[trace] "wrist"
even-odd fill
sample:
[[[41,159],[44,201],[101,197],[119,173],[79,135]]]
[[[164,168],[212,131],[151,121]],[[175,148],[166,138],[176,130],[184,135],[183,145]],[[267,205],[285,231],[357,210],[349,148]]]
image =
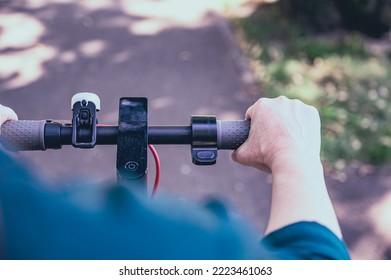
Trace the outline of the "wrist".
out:
[[[293,152],[281,152],[280,154],[276,154],[270,166],[273,174],[277,174],[281,173],[288,174],[286,173],[300,174],[317,171],[322,171],[323,173],[323,168],[320,157],[319,155],[301,151]]]
[[[272,184],[272,197],[271,212],[267,232],[269,232],[289,224],[300,221],[315,221],[327,227],[340,237],[342,236],[339,227],[337,219],[331,202],[328,193],[324,177],[323,167],[319,156],[301,153],[291,154],[287,153],[273,161],[272,170],[273,183]]]

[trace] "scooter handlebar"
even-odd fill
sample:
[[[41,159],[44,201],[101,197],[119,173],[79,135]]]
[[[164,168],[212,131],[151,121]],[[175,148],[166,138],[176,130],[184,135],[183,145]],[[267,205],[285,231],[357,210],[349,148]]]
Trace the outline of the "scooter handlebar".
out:
[[[55,148],[61,148],[61,145],[66,145],[71,144],[70,140],[72,128],[69,124],[65,126],[57,123],[57,129],[47,129],[49,123],[53,128],[53,122],[45,120],[20,120],[16,121],[7,121],[1,126],[0,135],[1,142],[6,149],[21,151],[44,150],[54,148],[53,145],[48,144],[48,137],[57,141]],[[217,149],[232,150],[236,149],[245,142],[248,136],[250,128],[250,121],[245,120],[225,121],[217,120]],[[153,126],[148,128],[149,144],[192,144],[192,135],[191,126],[175,127]],[[100,126],[97,130],[97,144],[116,144],[118,130],[113,126],[108,127]]]

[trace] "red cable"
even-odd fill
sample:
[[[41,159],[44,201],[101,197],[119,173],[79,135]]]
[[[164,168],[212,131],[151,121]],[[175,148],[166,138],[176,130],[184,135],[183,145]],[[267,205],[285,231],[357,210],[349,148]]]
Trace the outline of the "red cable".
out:
[[[156,166],[156,173],[155,180],[151,196],[154,197],[158,189],[160,178],[161,169],[160,160],[157,152],[153,145],[149,144],[148,145],[148,146],[154,158]]]

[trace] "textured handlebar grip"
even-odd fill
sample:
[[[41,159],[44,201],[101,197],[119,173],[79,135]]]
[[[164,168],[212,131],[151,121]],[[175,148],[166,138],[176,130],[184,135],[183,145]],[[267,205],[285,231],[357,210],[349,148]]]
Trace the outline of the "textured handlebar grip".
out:
[[[34,121],[36,120],[21,120],[19,121],[8,121],[4,123],[1,127],[1,138],[3,145],[6,149],[13,150],[21,151],[34,150],[45,150],[44,136],[44,132],[46,121],[44,120]]]
[[[217,143],[218,149],[231,150],[235,150],[245,142],[248,137],[250,128],[250,121],[246,120],[240,120],[238,121],[217,121]]]

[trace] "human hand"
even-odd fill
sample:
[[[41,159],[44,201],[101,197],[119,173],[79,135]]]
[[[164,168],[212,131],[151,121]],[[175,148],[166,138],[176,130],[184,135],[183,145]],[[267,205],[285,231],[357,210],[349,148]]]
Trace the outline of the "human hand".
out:
[[[261,98],[246,111],[246,119],[251,119],[251,124],[249,136],[245,143],[232,153],[233,160],[241,164],[254,167],[264,171],[270,172],[280,168],[284,168],[288,165],[295,165],[309,163],[308,160],[320,160],[320,119],[317,110],[313,107],[305,104],[298,100],[291,100],[285,97],[281,96],[273,99]]]
[[[17,120],[18,118],[15,112],[11,108],[4,106],[0,104],[0,134],[1,132],[1,125],[5,122],[9,120]]]
[[[242,164],[255,167],[261,170],[273,172],[272,194],[270,216],[266,234],[284,226],[301,221],[314,221],[325,226],[335,233],[338,237],[342,237],[338,222],[326,188],[322,165],[320,159],[320,118],[316,109],[297,100],[289,100],[285,96],[273,99],[262,98],[249,108],[246,113],[246,118],[252,120],[248,139],[232,154],[233,160]]]

